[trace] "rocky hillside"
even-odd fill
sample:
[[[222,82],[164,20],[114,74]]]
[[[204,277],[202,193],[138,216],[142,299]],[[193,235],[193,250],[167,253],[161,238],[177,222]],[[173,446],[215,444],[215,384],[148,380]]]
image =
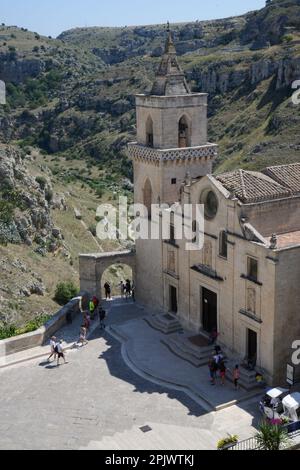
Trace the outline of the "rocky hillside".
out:
[[[0,111],[0,137],[7,142],[38,146],[46,152],[66,156],[70,159],[90,159],[102,168],[109,168],[117,180],[121,174],[131,177],[131,168],[124,151],[127,141],[135,137],[134,94],[149,89],[164,45],[165,26],[155,26],[114,28],[79,28],[62,33],[57,40],[46,38],[19,28],[1,26],[0,31],[0,78],[8,80],[8,105]],[[300,0],[272,0],[264,9],[238,17],[219,20],[172,25],[179,58],[195,91],[209,92],[210,139],[220,143],[220,158],[217,164],[217,171],[239,165],[249,168],[262,168],[265,164],[299,160],[299,140],[297,134],[300,113],[291,104],[292,82],[300,78]]]
[[[88,170],[83,162],[71,162],[61,157],[60,164],[63,164],[65,171],[57,172],[57,162],[33,149],[22,150],[17,147],[0,144],[0,326],[7,321],[22,327],[25,322],[40,314],[50,315],[56,312],[59,307],[53,300],[57,284],[62,281],[72,281],[78,286],[78,253],[116,250],[120,247],[117,242],[104,241],[100,244],[94,236],[97,222],[96,211],[100,202],[108,202],[113,204],[117,196],[117,188],[107,183],[106,190],[100,193],[95,191],[91,186],[71,177],[72,172],[89,175],[91,181],[105,176],[99,173],[98,169]],[[111,268],[105,278],[117,286],[120,279],[129,275],[121,269]]]

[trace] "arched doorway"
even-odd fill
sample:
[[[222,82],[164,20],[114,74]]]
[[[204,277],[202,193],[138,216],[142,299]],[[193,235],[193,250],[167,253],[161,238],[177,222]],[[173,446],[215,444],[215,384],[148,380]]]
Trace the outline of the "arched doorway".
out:
[[[146,122],[146,145],[149,147],[153,147],[154,145],[154,140],[153,125],[153,121],[151,117],[152,116],[149,116]]]
[[[143,193],[143,203],[144,205],[147,209],[149,218],[151,217],[151,213],[153,200],[153,194],[152,187],[151,183],[149,179],[147,179],[144,186]]]
[[[110,268],[116,266],[124,265],[132,270],[132,279],[135,280],[136,276],[136,256],[135,251],[130,251],[126,251],[107,253],[80,255],[79,259],[80,281],[80,288],[82,292],[86,292],[90,295],[95,295],[99,298],[103,298],[103,286],[105,282],[103,282],[105,272]],[[112,269],[111,276],[116,272]]]
[[[190,139],[190,130],[187,117],[183,116],[180,120],[179,122],[178,131],[178,147],[181,148],[190,147],[191,144]]]
[[[131,267],[127,265],[122,263],[118,263],[110,266],[103,272],[102,277],[100,281],[101,286],[102,298],[104,298],[105,291],[104,286],[107,282],[111,287],[111,297],[123,297],[123,293],[121,287],[121,283],[125,283],[129,280],[132,287],[132,282],[134,281],[133,276],[133,271]]]

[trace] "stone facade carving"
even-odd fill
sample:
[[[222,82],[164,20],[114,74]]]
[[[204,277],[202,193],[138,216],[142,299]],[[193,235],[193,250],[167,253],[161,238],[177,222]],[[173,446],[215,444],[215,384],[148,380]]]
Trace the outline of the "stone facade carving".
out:
[[[191,148],[187,148],[179,149],[181,148],[166,150],[156,149],[137,144],[128,144],[128,152],[131,159],[139,161],[146,161],[155,163],[157,162],[161,162],[165,163],[169,161],[177,161],[186,164],[187,161],[202,159],[204,158],[209,159],[214,159],[217,154],[217,146],[213,144],[209,144],[198,147]]]
[[[171,273],[176,273],[176,261],[175,252],[173,251],[169,251],[168,254],[168,271]]]
[[[247,311],[251,312],[252,313],[256,313],[256,293],[255,289],[251,288],[248,288],[247,291]]]
[[[210,241],[206,241],[204,244],[203,251],[203,264],[206,266],[211,268],[212,266],[212,244]]]

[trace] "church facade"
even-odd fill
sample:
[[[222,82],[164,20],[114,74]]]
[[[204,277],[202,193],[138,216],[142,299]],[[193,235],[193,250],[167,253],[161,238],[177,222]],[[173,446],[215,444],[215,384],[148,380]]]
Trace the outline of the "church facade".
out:
[[[287,364],[291,362],[293,342],[300,337],[300,163],[268,168],[261,172],[239,170],[213,177],[213,164],[218,152],[217,145],[207,141],[207,95],[203,93],[191,93],[184,74],[179,65],[172,37],[170,32],[151,93],[136,96],[137,142],[128,144],[128,152],[134,166],[134,202],[146,206],[150,217],[153,204],[167,205],[204,204],[205,221],[203,250],[186,251],[186,240],[177,238],[170,217],[170,239],[136,240],[136,254],[125,252],[111,254],[81,255],[80,260],[81,289],[101,296],[101,279],[105,268],[116,261],[129,263],[133,268],[137,300],[155,313],[161,312],[177,320],[189,332],[206,336],[216,329],[219,334],[218,340],[228,356],[240,363],[250,361],[271,385],[285,384]]]
[[[176,240],[173,232],[170,240],[136,240],[136,294],[139,301],[156,311],[168,312],[177,317],[183,326],[190,331],[210,334],[215,328],[219,333],[219,341],[227,352],[239,361],[250,360],[271,384],[285,381],[286,365],[291,361],[291,344],[300,337],[300,164],[269,168],[261,173],[239,170],[219,176],[212,176],[213,162],[217,155],[217,145],[207,142],[207,94],[191,93],[178,61],[172,38],[169,33],[164,54],[150,94],[136,96],[137,122],[137,142],[129,144],[129,154],[133,162],[134,170],[135,202],[146,206],[151,213],[151,204],[205,204],[205,238],[203,250],[186,251],[186,240]]]

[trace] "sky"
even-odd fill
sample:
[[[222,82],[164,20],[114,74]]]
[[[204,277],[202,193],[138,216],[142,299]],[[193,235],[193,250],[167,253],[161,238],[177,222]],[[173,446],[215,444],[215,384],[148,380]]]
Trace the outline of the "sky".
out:
[[[265,4],[265,0],[152,0],[145,2],[145,0],[0,0],[0,23],[24,27],[44,35],[56,37],[62,32],[75,27],[96,26],[123,26],[156,24],[169,22],[171,23],[200,20],[207,20],[239,15],[251,10],[262,8]]]

